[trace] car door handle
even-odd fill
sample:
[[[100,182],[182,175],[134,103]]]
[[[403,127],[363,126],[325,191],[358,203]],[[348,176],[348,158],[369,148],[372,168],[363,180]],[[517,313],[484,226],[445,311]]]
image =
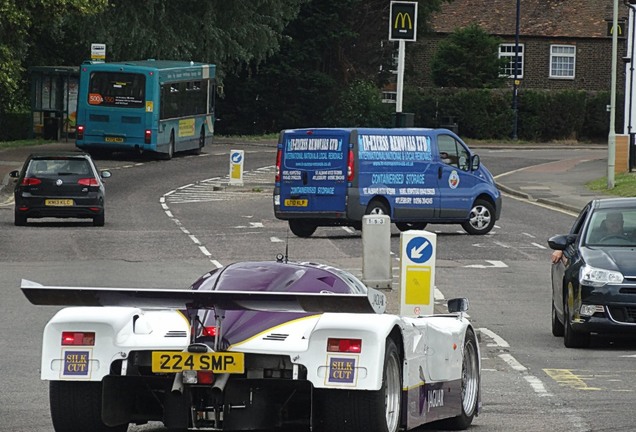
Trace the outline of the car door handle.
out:
[[[438,179],[441,179],[442,177],[443,170],[442,167],[438,167]]]

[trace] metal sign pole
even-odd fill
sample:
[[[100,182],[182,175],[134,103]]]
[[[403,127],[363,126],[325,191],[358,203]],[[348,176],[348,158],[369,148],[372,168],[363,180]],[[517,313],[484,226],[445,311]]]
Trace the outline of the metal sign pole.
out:
[[[399,40],[398,65],[397,75],[396,102],[396,113],[401,113],[403,104],[403,96],[404,74],[405,52],[405,48],[406,44],[405,40]]]

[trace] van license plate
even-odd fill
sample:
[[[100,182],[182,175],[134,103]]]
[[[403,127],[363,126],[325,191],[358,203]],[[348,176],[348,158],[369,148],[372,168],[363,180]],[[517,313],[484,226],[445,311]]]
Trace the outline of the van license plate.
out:
[[[64,207],[65,206],[72,206],[74,205],[74,201],[69,199],[46,199],[45,201],[45,205],[48,206]]]
[[[308,200],[306,199],[287,199],[284,201],[284,205],[288,207],[307,207],[308,205]]]
[[[120,143],[124,142],[124,138],[120,137],[105,137],[105,142],[109,142]]]
[[[244,373],[244,353],[216,352],[197,353],[183,352],[157,351],[152,353],[152,371],[156,373],[176,373],[188,370],[194,370],[209,371],[217,373]]]

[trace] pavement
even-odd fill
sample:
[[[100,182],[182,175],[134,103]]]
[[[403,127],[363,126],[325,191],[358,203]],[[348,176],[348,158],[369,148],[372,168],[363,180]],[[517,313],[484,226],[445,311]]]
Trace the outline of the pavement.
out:
[[[572,152],[574,157],[554,162],[550,162],[500,174],[495,179],[501,191],[507,194],[561,209],[577,214],[590,200],[608,196],[601,193],[588,190],[585,183],[607,175],[607,165],[606,152],[588,152]],[[27,156],[31,153],[43,151],[76,151],[73,141],[52,142],[36,146],[0,149],[0,206],[7,206],[11,204],[11,198],[13,181],[9,176],[10,171],[20,169]],[[577,145],[568,145],[568,149],[604,149],[608,146],[581,144]],[[215,141],[220,144],[241,144],[229,138],[222,138]],[[478,146],[473,144],[470,148],[504,148],[503,146],[493,145]],[[555,148],[554,144],[532,146],[536,149],[544,147]],[[261,145],[273,145],[273,143],[262,142]],[[256,145],[253,141],[243,144]]]

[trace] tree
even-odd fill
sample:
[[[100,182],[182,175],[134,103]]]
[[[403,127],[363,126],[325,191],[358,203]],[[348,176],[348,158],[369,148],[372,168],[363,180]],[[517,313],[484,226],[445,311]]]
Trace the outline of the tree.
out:
[[[35,46],[38,35],[47,34],[53,34],[59,30],[63,17],[70,13],[75,13],[82,17],[101,11],[105,6],[108,0],[32,0],[28,1],[8,0],[0,0],[0,119],[1,114],[24,108],[28,106],[26,94],[27,89],[24,73],[30,64],[26,60],[29,56],[29,51]]]
[[[313,0],[302,5],[298,16],[285,30],[280,52],[259,65],[253,63],[238,75],[226,77],[226,97],[218,103],[222,121],[218,123],[221,133],[252,133],[271,132],[290,127],[309,127],[330,126],[333,116],[338,116],[333,107],[352,82],[359,80],[375,84],[377,91],[386,81],[387,75],[380,72],[391,69],[394,45],[387,42],[390,3],[385,0]],[[422,29],[431,12],[439,9],[442,0],[419,1],[418,24]],[[241,120],[247,114],[247,119]]]
[[[503,79],[499,76],[506,60],[498,58],[498,47],[501,42],[499,38],[491,36],[475,23],[467,27],[456,30],[439,44],[438,48],[431,62],[431,70],[434,83],[441,87],[487,88],[500,87],[503,83]]]

